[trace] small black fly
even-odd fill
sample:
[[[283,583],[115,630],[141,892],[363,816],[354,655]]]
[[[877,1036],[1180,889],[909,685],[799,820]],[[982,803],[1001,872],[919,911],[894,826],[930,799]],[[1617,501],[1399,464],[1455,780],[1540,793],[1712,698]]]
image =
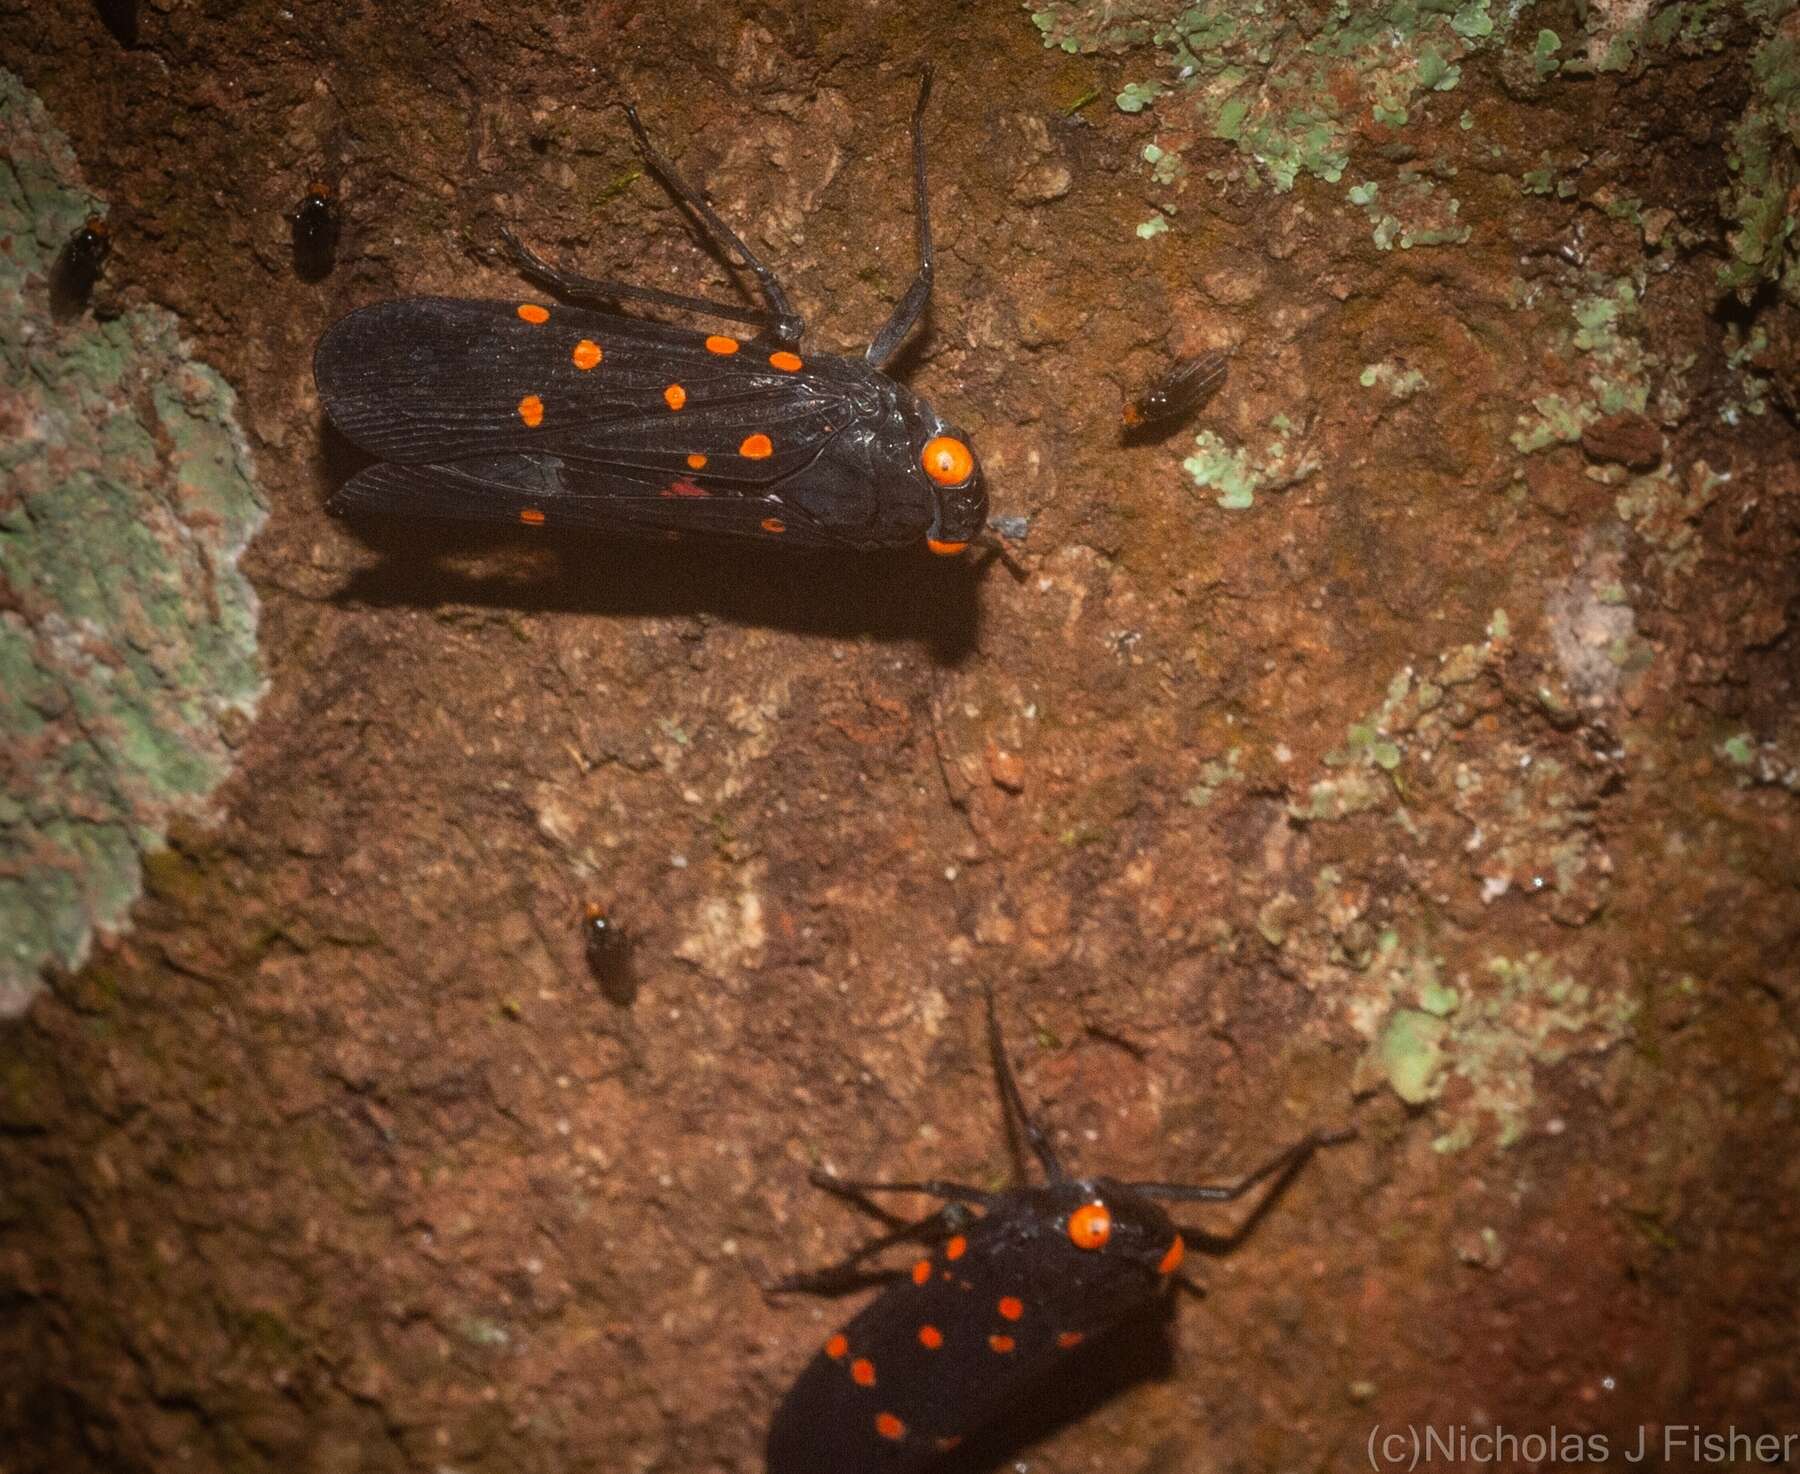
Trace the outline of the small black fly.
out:
[[[337,491],[330,509],[511,524],[543,529],[584,528],[659,540],[696,534],[847,551],[918,546],[949,555],[986,540],[987,494],[968,436],[882,370],[927,306],[935,269],[927,203],[923,119],[931,82],[926,69],[912,117],[919,271],[861,360],[799,352],[805,325],[770,270],[654,148],[631,106],[621,104],[647,167],[757,279],[763,306],[748,307],[567,273],[505,236],[516,265],[561,304],[426,297],[374,304],[337,321],[321,338],[313,364],[320,397],[331,419],[352,441],[380,459]],[[742,322],[761,329],[749,342],[624,315],[613,309],[624,298]]]
[[[1227,358],[1223,353],[1207,353],[1179,360],[1135,397],[1127,401],[1121,413],[1122,430],[1129,435],[1170,430],[1207,400],[1226,376]]]

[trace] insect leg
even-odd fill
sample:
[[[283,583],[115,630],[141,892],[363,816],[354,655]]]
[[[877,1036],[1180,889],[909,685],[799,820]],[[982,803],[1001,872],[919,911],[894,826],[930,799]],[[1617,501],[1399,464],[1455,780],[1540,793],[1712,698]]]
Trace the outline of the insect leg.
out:
[[[681,310],[696,312],[767,328],[775,327],[778,320],[765,310],[741,304],[729,304],[614,280],[589,278],[558,267],[523,244],[509,230],[502,228],[499,234],[513,262],[522,275],[546,288],[555,298],[573,304],[607,308],[622,299],[640,300]]]
[[[911,1192],[948,1200],[952,1203],[989,1207],[996,1195],[977,1188],[930,1178],[921,1182],[891,1182],[887,1183],[849,1180],[814,1171],[809,1177],[813,1185],[853,1201],[860,1201],[868,1192]],[[874,1215],[892,1221],[891,1215],[874,1208]]]
[[[1320,1147],[1341,1144],[1353,1138],[1354,1131],[1341,1131],[1329,1133],[1313,1132],[1286,1148],[1231,1185],[1196,1185],[1148,1182],[1131,1184],[1133,1189],[1153,1198],[1165,1201],[1227,1202],[1236,1200],[1260,1183],[1273,1176],[1285,1174],[1303,1164]]]
[[[879,369],[889,360],[923,311],[930,294],[934,275],[934,259],[930,229],[926,177],[926,157],[923,133],[923,117],[932,84],[932,67],[928,64],[922,68],[920,88],[912,119],[912,130],[915,176],[915,217],[920,263],[917,275],[888,320],[878,332],[866,351],[865,359],[873,367]]]
[[[988,989],[987,995],[988,1034],[991,1054],[1002,1094],[1003,1108],[1010,1121],[1016,1121],[1026,1140],[1051,1181],[1065,1181],[1069,1177],[1055,1154],[1045,1134],[1028,1113],[1007,1059],[998,1021],[992,990]]]
[[[988,561],[999,561],[1016,582],[1024,582],[1028,575],[1026,568],[996,534],[984,532],[975,539],[976,544],[988,555],[981,561],[984,567]]]
[[[827,1295],[841,1294],[875,1281],[891,1278],[892,1272],[864,1270],[862,1266],[868,1259],[895,1244],[908,1241],[931,1243],[945,1239],[968,1226],[969,1216],[959,1205],[950,1204],[916,1222],[901,1222],[892,1230],[866,1242],[839,1261],[819,1269],[788,1277],[768,1288],[774,1293],[799,1292]]]
[[[804,321],[794,310],[772,272],[706,202],[702,196],[683,181],[668,160],[655,149],[632,104],[622,101],[621,106],[633,131],[640,152],[648,165],[675,197],[701,217],[717,237],[736,251],[745,265],[756,277],[764,296],[773,337],[785,346],[797,346],[804,333]]]
[[[1190,1242],[1215,1251],[1226,1250],[1245,1240],[1313,1154],[1322,1147],[1341,1144],[1356,1136],[1353,1130],[1313,1133],[1268,1160],[1234,1184],[1226,1186],[1188,1185],[1156,1183],[1132,1184],[1135,1190],[1162,1201],[1229,1202],[1237,1199],[1265,1180],[1269,1185],[1238,1227],[1222,1235],[1201,1229],[1181,1227],[1180,1232]]]

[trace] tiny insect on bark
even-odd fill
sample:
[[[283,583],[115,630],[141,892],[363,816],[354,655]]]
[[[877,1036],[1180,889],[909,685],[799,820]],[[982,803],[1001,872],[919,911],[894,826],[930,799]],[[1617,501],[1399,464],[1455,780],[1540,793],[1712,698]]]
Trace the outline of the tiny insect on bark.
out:
[[[951,1182],[849,1182],[815,1173],[813,1181],[896,1226],[825,1270],[787,1280],[775,1288],[833,1294],[870,1281],[870,1257],[902,1241],[922,1242],[927,1251],[884,1292],[828,1339],[786,1396],[772,1422],[766,1450],[767,1474],[907,1474],[929,1468],[971,1434],[1018,1404],[1034,1383],[1082,1345],[1153,1305],[1169,1291],[1190,1241],[1217,1252],[1237,1244],[1316,1149],[1348,1139],[1350,1132],[1310,1134],[1233,1184],[1222,1186],[1123,1181],[1070,1175],[1025,1107],[1009,1066],[990,994],[987,1032],[1002,1105],[1043,1168],[1046,1182],[991,1192]],[[1235,1232],[1223,1235],[1176,1225],[1162,1202],[1228,1202],[1265,1182],[1269,1188]],[[898,1222],[865,1198],[868,1193],[904,1191],[942,1198],[945,1206],[917,1223]]]
[[[316,180],[309,184],[307,193],[288,216],[295,269],[301,279],[310,282],[321,280],[331,272],[335,263],[335,252],[340,230],[340,220],[335,193],[329,184]]]
[[[136,0],[96,0],[95,8],[103,23],[123,48],[131,48],[137,45],[139,37],[139,20]]]
[[[1124,406],[1121,416],[1122,429],[1128,434],[1150,430],[1167,430],[1198,408],[1224,378],[1227,366],[1226,356],[1219,353],[1208,353],[1180,360]]]
[[[799,352],[804,325],[771,271],[655,150],[631,106],[621,104],[647,165],[756,278],[764,306],[739,306],[567,273],[505,236],[520,272],[547,289],[559,304],[421,297],[366,306],[328,328],[315,352],[315,378],[327,414],[352,441],[381,459],[352,478],[334,497],[330,509],[507,523],[532,528],[584,528],[650,538],[699,534],[832,549],[870,550],[918,545],[949,555],[985,538],[987,492],[967,436],[882,370],[925,308],[935,271],[927,205],[923,116],[931,84],[925,71],[912,117],[919,272],[861,360]],[[610,311],[623,298],[750,323],[763,331],[747,342]]]
[[[632,961],[630,938],[616,919],[597,903],[589,902],[584,909],[582,926],[586,961],[603,994],[610,1002],[626,1008],[635,1000],[638,984]]]
[[[87,305],[93,288],[111,251],[112,243],[109,227],[104,217],[93,215],[66,242],[53,263],[49,278],[49,299],[53,316],[64,319],[78,315]]]

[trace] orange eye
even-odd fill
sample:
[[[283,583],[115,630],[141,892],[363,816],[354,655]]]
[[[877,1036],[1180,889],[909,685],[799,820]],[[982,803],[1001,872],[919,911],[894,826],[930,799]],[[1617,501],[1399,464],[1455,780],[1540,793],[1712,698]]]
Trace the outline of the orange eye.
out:
[[[1086,1250],[1097,1250],[1105,1246],[1111,1235],[1112,1220],[1109,1210],[1098,1202],[1084,1205],[1071,1215],[1067,1227],[1068,1237],[1076,1247]]]
[[[947,487],[960,485],[969,479],[974,469],[974,460],[969,448],[959,440],[948,436],[938,436],[927,442],[921,454],[921,463],[928,477],[936,484]]]

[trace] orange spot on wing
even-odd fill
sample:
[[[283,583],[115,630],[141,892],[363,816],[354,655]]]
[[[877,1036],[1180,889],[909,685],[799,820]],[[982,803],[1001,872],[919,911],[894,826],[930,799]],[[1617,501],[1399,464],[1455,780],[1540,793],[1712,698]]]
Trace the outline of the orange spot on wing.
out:
[[[841,1359],[847,1352],[849,1343],[846,1336],[840,1332],[830,1337],[826,1343],[824,1349],[827,1356],[835,1360]]]
[[[537,428],[544,418],[544,407],[541,398],[533,393],[522,397],[517,406],[517,412],[524,424],[530,428]]]
[[[730,355],[736,353],[740,346],[737,340],[724,335],[710,335],[705,340],[705,346],[709,352],[720,355]]]
[[[659,495],[665,498],[704,498],[712,494],[687,478],[679,478],[661,491]]]
[[[524,303],[517,306],[517,315],[525,322],[536,325],[541,325],[549,320],[550,314],[548,310],[540,305],[532,303]]]
[[[947,1452],[957,1447],[963,1440],[963,1434],[939,1437],[935,1441],[936,1450]]]
[[[915,1285],[922,1286],[930,1279],[932,1268],[929,1259],[920,1259],[913,1267],[911,1276]]]
[[[935,1350],[942,1347],[944,1340],[943,1333],[936,1327],[928,1324],[920,1327],[918,1334],[918,1339],[922,1345],[928,1349]]]
[[[801,369],[803,365],[799,356],[791,352],[783,350],[771,354],[769,358],[770,364],[777,369],[788,372],[795,372]]]
[[[964,1235],[956,1235],[947,1242],[945,1252],[947,1259],[953,1261],[960,1259],[967,1250],[967,1241]]]
[[[851,1364],[850,1373],[853,1380],[859,1385],[865,1387],[873,1386],[876,1381],[875,1367],[872,1362],[865,1358],[859,1358]]]
[[[1185,1246],[1181,1235],[1177,1233],[1158,1266],[1159,1273],[1166,1275],[1171,1274],[1178,1268],[1184,1258]]]
[[[575,346],[571,354],[572,361],[579,370],[588,371],[598,365],[603,359],[603,352],[598,344],[588,339],[582,339]]]
[[[882,1412],[875,1418],[875,1429],[880,1436],[891,1441],[898,1441],[904,1437],[906,1429],[901,1419],[889,1412]]]
[[[708,460],[706,455],[699,453],[691,453],[686,458],[686,463],[691,469],[698,470],[704,468]]]
[[[1022,1301],[1015,1297],[1007,1296],[1000,1299],[998,1303],[998,1311],[1002,1318],[1012,1321],[1020,1320],[1025,1310]]]
[[[950,556],[959,554],[965,550],[967,546],[966,542],[941,541],[933,539],[927,539],[927,547],[932,553],[942,556]]]
[[[1058,1335],[1057,1342],[1058,1346],[1063,1349],[1071,1349],[1081,1344],[1085,1337],[1084,1333],[1077,1331],[1064,1331]]]
[[[776,517],[769,517],[762,520],[760,524],[762,530],[771,534],[781,534],[786,532],[786,524]]]
[[[538,508],[523,508],[519,514],[519,519],[522,523],[535,526],[545,524],[545,513]]]
[[[1002,1354],[1011,1353],[1015,1348],[1016,1343],[1012,1337],[1004,1335],[990,1335],[989,1340],[990,1347],[995,1353]]]
[[[687,395],[685,390],[679,383],[668,385],[663,394],[663,398],[672,411],[678,411],[683,408],[687,400]]]
[[[772,453],[772,442],[766,434],[756,433],[746,438],[739,447],[739,454],[750,459],[760,459],[769,457]]]

